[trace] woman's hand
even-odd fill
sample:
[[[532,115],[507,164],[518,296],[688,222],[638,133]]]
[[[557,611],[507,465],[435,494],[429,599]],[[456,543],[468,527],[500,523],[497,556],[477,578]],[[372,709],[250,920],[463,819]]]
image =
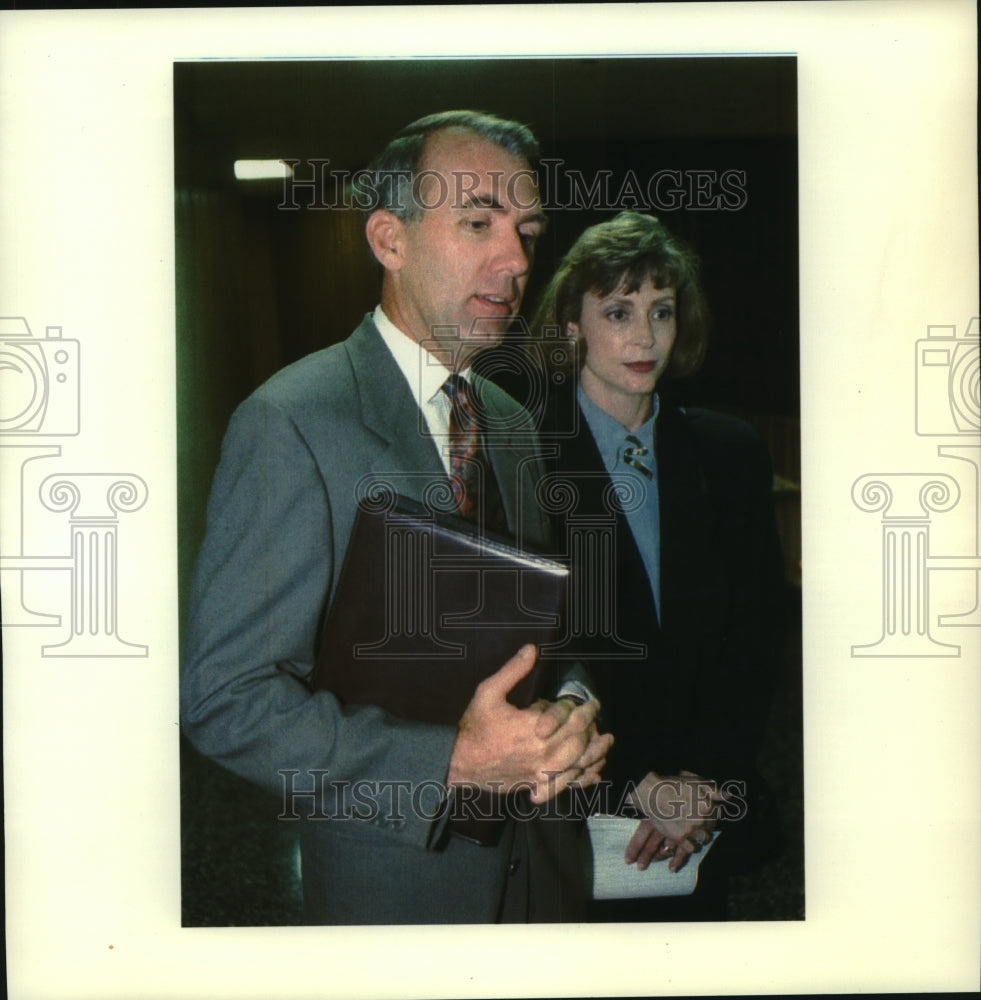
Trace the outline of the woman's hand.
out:
[[[716,804],[726,800],[712,782],[683,769],[679,775],[663,776],[650,772],[631,794],[631,802],[644,816],[627,845],[624,859],[629,865],[636,861],[641,870],[646,869],[651,861],[669,860],[669,870],[678,871],[687,861],[688,857],[709,840],[717,823]]]

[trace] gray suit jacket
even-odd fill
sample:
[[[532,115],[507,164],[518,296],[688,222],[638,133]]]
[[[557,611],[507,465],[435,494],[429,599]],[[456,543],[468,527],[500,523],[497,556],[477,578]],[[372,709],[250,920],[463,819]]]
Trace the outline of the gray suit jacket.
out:
[[[202,753],[280,796],[286,786],[295,792],[289,810],[300,816],[305,912],[310,923],[428,923],[582,919],[578,824],[561,820],[509,821],[498,847],[479,847],[445,834],[445,817],[433,819],[436,786],[445,779],[456,729],[397,719],[373,707],[343,707],[330,693],[308,689],[319,636],[349,541],[358,497],[378,483],[420,500],[430,484],[446,485],[445,470],[405,380],[368,316],[347,341],[307,357],[276,374],[237,409],[229,425],[209,501],[207,529],[192,583],[181,687],[182,729]],[[519,542],[541,547],[548,533],[547,521],[533,498],[533,487],[543,471],[527,415],[504,393],[485,383],[482,401],[508,430],[488,447],[512,531]]]

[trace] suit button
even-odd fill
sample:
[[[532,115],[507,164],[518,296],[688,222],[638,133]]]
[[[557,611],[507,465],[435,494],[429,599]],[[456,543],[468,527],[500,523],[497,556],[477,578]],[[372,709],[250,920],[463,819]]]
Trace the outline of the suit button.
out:
[[[508,869],[508,875],[513,876],[518,870],[520,866],[520,859],[515,859],[510,862]]]

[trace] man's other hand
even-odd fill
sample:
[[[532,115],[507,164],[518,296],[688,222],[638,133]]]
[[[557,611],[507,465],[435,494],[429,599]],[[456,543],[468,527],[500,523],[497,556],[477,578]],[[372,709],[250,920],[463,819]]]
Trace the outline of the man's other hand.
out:
[[[525,709],[517,709],[506,700],[510,690],[532,670],[537,656],[534,645],[526,645],[499,670],[478,686],[460,721],[448,771],[447,782],[450,786],[468,784],[505,792],[521,787],[529,789],[532,803],[540,804],[560,793],[573,781],[585,787],[596,783],[613,739],[609,734],[599,735],[594,722],[600,705],[594,699],[579,706],[566,698],[555,702],[539,701]]]

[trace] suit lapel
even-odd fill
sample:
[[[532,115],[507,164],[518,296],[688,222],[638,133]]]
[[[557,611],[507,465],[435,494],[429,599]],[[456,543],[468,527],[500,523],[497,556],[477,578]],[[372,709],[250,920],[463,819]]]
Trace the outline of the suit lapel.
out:
[[[524,503],[534,502],[535,469],[522,460],[534,452],[525,444],[517,448],[512,432],[512,425],[515,418],[514,412],[507,412],[501,408],[496,392],[503,392],[475,373],[472,380],[474,390],[485,415],[484,441],[487,458],[496,481],[510,534],[517,539],[523,538],[522,529],[530,524],[524,517],[525,524],[517,523]],[[541,544],[542,539],[533,539],[533,544]]]
[[[424,418],[402,373],[370,318],[366,318],[347,342],[361,413],[361,424],[378,437],[378,445],[367,458],[368,469],[381,479],[389,475],[398,477],[397,490],[419,499],[426,483],[431,483],[435,476],[445,480],[445,469]]]
[[[405,378],[370,318],[366,317],[347,343],[360,409],[361,424],[378,440],[366,456],[366,469],[375,484],[389,487],[416,500],[425,501],[429,488],[448,489],[448,477],[435,442]],[[545,544],[547,532],[534,499],[534,486],[540,470],[535,463],[524,460],[535,451],[526,441],[516,441],[512,432],[514,414],[501,408],[492,388],[477,376],[474,383],[494,425],[488,455],[499,487],[509,530],[518,541],[539,549]]]

